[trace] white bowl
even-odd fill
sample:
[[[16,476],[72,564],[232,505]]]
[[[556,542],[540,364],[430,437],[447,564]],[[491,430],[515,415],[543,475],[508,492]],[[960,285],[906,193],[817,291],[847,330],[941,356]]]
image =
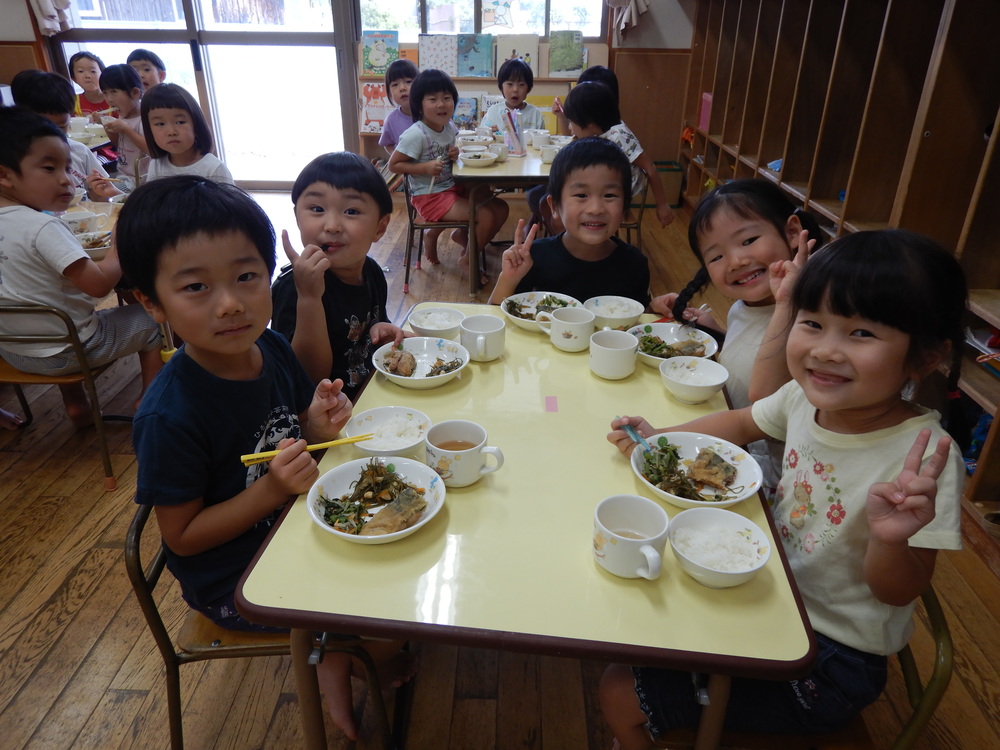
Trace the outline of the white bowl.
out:
[[[428,337],[409,337],[402,340],[401,348],[412,353],[417,363],[413,376],[403,376],[388,372],[384,365],[384,358],[395,345],[391,342],[379,348],[373,355],[373,363],[377,370],[392,382],[406,388],[415,389],[429,389],[441,386],[453,379],[467,366],[470,359],[469,352],[459,343],[442,338]],[[461,365],[456,369],[446,373],[431,376],[427,374],[439,359],[447,362],[456,359],[461,359]]]
[[[423,489],[427,507],[420,519],[412,526],[394,533],[375,536],[360,536],[339,531],[325,521],[320,503],[320,491],[328,498],[339,498],[351,492],[353,483],[360,478],[362,469],[373,459],[369,458],[356,459],[340,465],[322,475],[308,492],[307,506],[311,519],[323,530],[343,540],[361,544],[383,544],[396,541],[414,533],[427,524],[442,509],[445,498],[445,486],[443,480],[432,469],[421,462],[406,458],[394,456],[374,458],[384,465],[392,464],[396,470],[407,482]]]
[[[87,198],[88,192],[85,187],[79,187],[74,190],[74,195],[69,204],[69,207],[74,207],[80,204],[83,200]]]
[[[487,151],[482,153],[471,153],[461,152],[460,157],[461,161],[468,167],[487,167],[493,164],[497,158],[496,154]]]
[[[72,132],[68,133],[68,137],[85,145],[89,145],[94,138],[92,133],[84,131],[80,131],[78,132]]]
[[[675,399],[683,403],[690,404],[702,403],[723,388],[729,377],[728,370],[718,362],[701,357],[682,356],[661,360],[659,368],[662,382]]]
[[[643,304],[635,300],[626,297],[610,295],[592,297],[584,302],[584,307],[595,314],[595,325],[598,330],[606,327],[618,330],[625,330],[636,323],[645,309]]]
[[[98,261],[104,258],[110,249],[111,243],[111,232],[106,231],[101,231],[82,233],[75,236],[83,248],[93,260]]]
[[[412,312],[407,320],[411,329],[420,336],[431,337],[438,337],[451,339],[458,335],[461,323],[465,316],[461,311],[451,308],[425,308]]]
[[[415,409],[399,406],[384,406],[375,408],[353,415],[344,429],[345,436],[350,437],[375,432],[373,439],[352,444],[363,454],[370,456],[411,456],[422,447],[425,435],[431,424],[430,418],[425,414]],[[403,425],[416,428],[413,436],[406,438],[393,433],[393,429]]]
[[[575,138],[571,135],[550,135],[550,142],[552,145],[563,146],[568,144]]]
[[[480,154],[488,152],[488,147],[483,145],[462,145],[460,148],[460,154],[472,154],[476,153]]]
[[[658,368],[661,362],[668,357],[651,355],[643,351],[643,336],[649,336],[659,337],[664,343],[670,345],[691,341],[702,343],[705,349],[703,356],[707,358],[715,355],[718,350],[718,344],[712,336],[691,326],[683,326],[675,322],[658,322],[654,323],[639,324],[627,330],[641,340],[637,356],[650,367]]]
[[[501,308],[505,316],[515,325],[525,330],[539,332],[544,330],[533,320],[537,306],[545,297],[551,297],[565,301],[567,307],[582,307],[580,301],[567,295],[551,292],[537,291],[514,294],[508,297],[501,303]],[[531,315],[527,318],[517,316],[510,309],[518,305],[522,306],[522,312]]]
[[[711,507],[720,508],[734,505],[754,495],[760,488],[762,480],[761,469],[754,459],[743,449],[725,440],[704,434],[685,432],[673,432],[654,436],[647,440],[654,449],[658,447],[658,440],[663,437],[678,447],[681,464],[686,467],[692,463],[702,448],[711,448],[729,463],[736,467],[737,474],[728,493],[722,493],[707,487],[703,492],[705,500],[693,500],[675,495],[660,488],[648,481],[643,474],[645,450],[640,445],[633,450],[630,461],[634,473],[644,487],[655,496],[681,508]]]
[[[122,193],[111,196],[108,200],[108,202],[116,204],[123,204],[126,200],[128,196],[128,193]]]
[[[495,141],[493,136],[466,135],[468,136],[458,136],[457,143],[459,146],[466,145],[482,145],[487,146]]]
[[[768,561],[771,551],[771,540],[758,525],[734,512],[718,508],[694,508],[680,512],[671,520],[668,535],[673,553],[680,566],[699,583],[712,588],[723,588],[739,585],[751,579]],[[738,545],[746,545],[738,560],[732,559],[732,555],[717,547],[702,547],[701,544],[713,545],[722,541]]]

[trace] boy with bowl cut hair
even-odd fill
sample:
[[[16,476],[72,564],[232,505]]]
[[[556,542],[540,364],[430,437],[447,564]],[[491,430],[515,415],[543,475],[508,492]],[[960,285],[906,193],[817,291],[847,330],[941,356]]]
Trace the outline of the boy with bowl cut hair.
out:
[[[238,581],[290,496],[307,491],[318,477],[317,463],[305,449],[307,437],[311,442],[333,439],[351,416],[351,405],[337,381],[322,380],[315,388],[285,339],[266,327],[271,315],[270,280],[275,264],[273,229],[265,213],[247,194],[235,187],[194,176],[177,176],[149,182],[136,190],[121,210],[116,231],[123,265],[141,303],[158,322],[168,322],[184,341],[149,389],[134,422],[133,437],[138,464],[136,503],[153,505],[167,554],[167,565],[179,582],[186,602],[225,629],[271,631],[280,630],[247,622],[235,609],[234,596]],[[351,658],[344,654],[327,654],[317,671],[333,719],[351,739],[357,738],[351,692]],[[281,451],[270,463],[242,466],[239,456],[274,449]],[[370,647],[379,662],[397,653],[399,644],[378,642]],[[396,673],[397,682],[411,677],[413,663],[401,661]]]
[[[565,227],[565,232],[535,241],[537,223],[524,236],[524,220],[519,221],[513,245],[503,253],[501,274],[489,299],[489,304],[499,304],[511,294],[536,290],[563,293],[582,301],[595,296],[612,295],[628,297],[647,305],[650,299],[648,261],[639,249],[624,242],[615,236],[623,217],[631,191],[631,168],[621,148],[604,139],[592,137],[573,142],[559,150],[550,168],[548,203]]]
[[[126,61],[138,74],[144,90],[165,81],[166,69],[162,59],[155,53],[147,49],[137,48],[130,53]]]
[[[507,111],[516,112],[518,129],[541,129],[545,128],[543,115],[540,109],[534,105],[527,103],[526,98],[533,87],[533,74],[529,65],[521,59],[513,58],[503,62],[497,74],[498,87],[506,100],[490,107],[481,121],[481,126],[490,127],[493,132],[506,132],[509,128],[506,115]]]
[[[372,353],[379,345],[392,341],[401,343],[404,333],[390,322],[386,313],[387,285],[380,265],[367,255],[371,245],[384,235],[394,206],[384,179],[367,159],[348,151],[319,155],[303,169],[295,181],[291,195],[303,250],[300,254],[293,249],[286,230],[282,232],[282,243],[291,265],[283,270],[272,286],[273,311],[272,328],[286,337],[308,373],[315,379],[326,377],[343,379],[345,393],[353,400],[373,371]]]
[[[70,154],[65,135],[52,121],[23,107],[0,108],[0,176],[0,304],[41,304],[60,308],[68,314],[76,326],[90,367],[97,367],[132,353],[139,353],[144,389],[161,366],[159,329],[139,306],[126,306],[97,311],[94,303],[109,294],[122,277],[116,249],[112,248],[101,261],[94,262],[63,222],[45,212],[64,212],[73,198],[73,178],[70,172]],[[21,371],[54,375],[80,372],[80,363],[68,345],[62,349],[33,343],[4,343],[2,357]],[[79,427],[92,423],[92,413],[81,384],[60,388],[68,417]],[[27,318],[17,323],[6,317],[0,324],[4,333],[38,333],[39,319]],[[58,332],[62,324],[54,323],[45,331]]]

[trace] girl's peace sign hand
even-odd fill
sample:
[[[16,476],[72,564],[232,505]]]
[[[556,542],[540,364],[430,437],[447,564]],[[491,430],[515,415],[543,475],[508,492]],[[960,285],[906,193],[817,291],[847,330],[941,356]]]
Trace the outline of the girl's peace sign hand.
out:
[[[524,230],[525,221],[521,218],[518,222],[515,232],[514,244],[502,253],[502,266],[501,273],[511,278],[519,280],[525,276],[533,264],[530,252],[531,246],[537,232],[538,224],[534,224],[525,237]]]
[[[776,261],[769,266],[769,281],[772,295],[777,303],[786,303],[790,301],[796,279],[807,261],[816,241],[809,239],[808,231],[804,230],[799,233],[796,243],[797,247],[794,257],[788,261]]]
[[[330,262],[322,248],[314,244],[310,244],[305,247],[301,254],[295,251],[290,242],[287,230],[282,230],[282,242],[286,256],[291,264],[296,289],[299,296],[304,297],[317,298],[321,297],[325,289],[325,273],[330,267]]]
[[[928,445],[931,433],[930,429],[922,429],[904,460],[903,468],[895,482],[876,483],[870,487],[867,498],[867,514],[872,536],[885,544],[902,544],[935,518],[937,480],[947,463],[951,441],[950,437],[944,436],[939,439],[935,451],[922,469],[921,460]]]

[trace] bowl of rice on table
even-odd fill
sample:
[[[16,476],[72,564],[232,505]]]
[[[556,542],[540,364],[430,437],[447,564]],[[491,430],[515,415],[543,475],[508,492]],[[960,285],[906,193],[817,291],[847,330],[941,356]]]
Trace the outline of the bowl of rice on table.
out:
[[[420,309],[411,313],[407,321],[411,329],[420,336],[453,339],[458,335],[461,323],[465,316],[461,311],[452,308],[434,307]]]
[[[725,588],[742,584],[750,580],[769,560],[771,549],[771,540],[759,526],[739,514],[720,508],[693,508],[678,513],[670,522],[668,536],[675,558],[683,569],[701,584],[713,588]]]
[[[619,330],[626,330],[635,324],[645,309],[643,304],[633,299],[621,296],[605,295],[587,299],[584,303],[584,307],[595,314],[595,325],[597,329],[609,328]]]
[[[381,406],[353,415],[344,430],[345,437],[352,437],[373,433],[371,439],[352,444],[362,455],[383,457],[388,456],[413,456],[421,451],[426,433],[432,423],[429,417],[421,411],[409,407],[397,406]]]

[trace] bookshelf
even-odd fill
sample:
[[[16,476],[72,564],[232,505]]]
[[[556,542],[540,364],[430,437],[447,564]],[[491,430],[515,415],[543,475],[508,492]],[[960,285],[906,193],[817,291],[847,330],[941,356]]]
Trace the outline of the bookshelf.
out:
[[[1000,3],[968,0],[697,0],[691,56],[684,99],[684,126],[692,139],[681,143],[680,152],[687,179],[682,199],[692,207],[714,184],[735,178],[762,177],[774,181],[797,203],[814,214],[830,237],[867,229],[903,227],[929,235],[954,251],[965,269],[971,290],[969,325],[1000,327],[1000,240],[995,216],[1000,200],[1000,50],[992,36],[1000,21]],[[995,419],[965,493],[965,503],[992,533],[1000,536],[1000,426]],[[960,390],[994,416],[1000,407],[1000,382],[969,355],[964,364]],[[702,107],[705,94],[711,95],[710,109]]]

